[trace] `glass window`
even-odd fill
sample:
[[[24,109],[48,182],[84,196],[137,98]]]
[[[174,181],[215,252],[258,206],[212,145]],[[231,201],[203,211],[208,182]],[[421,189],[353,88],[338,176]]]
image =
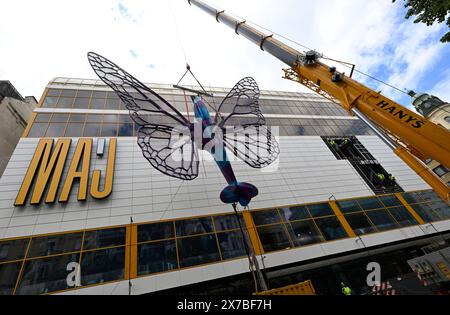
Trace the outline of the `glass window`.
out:
[[[118,134],[118,136],[126,137],[127,136],[133,136],[133,124],[131,123],[119,123]]]
[[[290,207],[280,208],[280,211],[283,218],[287,221],[291,221],[305,219],[310,218],[310,215],[306,207],[307,206],[294,206]]]
[[[299,246],[317,243],[324,241],[321,235],[313,221],[314,220],[302,220],[304,221],[291,222],[286,224],[288,230],[295,245],[295,246]]]
[[[43,137],[45,134],[46,130],[48,126],[48,123],[33,123],[33,124],[27,136],[30,137]]]
[[[44,100],[43,107],[56,107],[56,102],[57,104],[58,97],[46,97]]]
[[[49,89],[47,93],[47,96],[59,96],[61,92],[61,90],[57,89]]]
[[[12,295],[16,284],[17,278],[19,274],[22,263],[23,262],[14,262],[16,263],[0,264],[0,295]]]
[[[126,115],[118,115],[119,123],[133,123],[133,121],[129,115],[128,114]]]
[[[91,97],[92,91],[90,90],[78,90],[77,95],[77,97]]]
[[[420,197],[426,201],[436,200],[440,200],[440,198],[434,191],[430,190],[428,191],[420,192]]]
[[[91,100],[90,107],[92,109],[104,109],[105,105],[105,99],[92,98]]]
[[[152,224],[138,225],[138,242],[150,241],[155,240],[165,239],[174,237],[174,232],[173,221],[169,221],[167,222],[154,223]]]
[[[27,238],[25,239],[18,239],[14,240],[2,241],[0,243],[0,262],[4,262],[9,261],[22,259],[24,256],[28,245],[29,239]]]
[[[345,219],[346,219],[350,226],[357,235],[360,235],[374,232],[376,231],[364,213],[357,213],[355,214],[345,215]]]
[[[93,91],[92,97],[95,98],[106,98],[107,92],[105,91]]]
[[[69,114],[66,114],[54,113],[52,117],[51,118],[51,122],[67,122],[69,117]]]
[[[78,232],[80,233],[65,234],[32,238],[31,244],[28,253],[28,258],[35,257],[47,256],[51,255],[64,253],[69,252],[79,251],[81,246],[82,232]]]
[[[242,233],[240,230],[236,231],[219,233],[217,235],[222,257],[224,260],[244,256],[246,255],[246,251]]]
[[[341,238],[347,237],[347,235],[345,231],[342,227],[339,221],[336,217],[329,217],[325,218],[322,218],[314,220],[321,231],[326,240],[333,240]]]
[[[440,165],[433,169],[433,170],[437,175],[441,177],[447,174],[449,171],[445,166],[441,165]]]
[[[168,240],[164,241],[142,244],[138,245],[138,275],[142,275],[176,269],[178,268],[175,240]]]
[[[338,201],[337,204],[339,207],[342,213],[350,213],[355,212],[362,211],[358,204],[355,200],[350,200],[346,201]]]
[[[379,200],[377,199],[379,198],[373,197],[375,198],[370,198],[358,199],[357,201],[360,206],[365,210],[383,208],[383,206]]]
[[[71,254],[67,255],[63,255],[31,260],[26,261],[24,267],[16,294],[30,295],[34,295],[67,289],[68,288],[67,281],[67,277],[69,273],[67,270],[67,265],[72,262],[79,263],[79,254]]]
[[[317,204],[307,205],[307,206],[312,216],[315,217],[330,215],[334,215],[334,214],[329,204],[327,203],[319,203],[321,204]]]
[[[438,214],[442,219],[446,219],[450,218],[450,208],[445,202],[440,200],[435,200],[437,201],[430,202],[429,201],[428,206]]]
[[[72,89],[63,89],[60,96],[75,97],[77,91]]]
[[[277,223],[281,221],[281,219],[277,210],[275,209],[269,209],[271,210],[267,210],[257,211],[251,212],[255,225],[262,225],[274,223]]]
[[[102,124],[101,135],[101,136],[106,137],[113,137],[117,136],[117,124]]]
[[[215,234],[209,234],[205,235],[177,239],[178,245],[180,264],[181,267],[188,267],[190,266],[208,263],[221,260],[217,246],[217,242]]]
[[[76,108],[87,109],[89,107],[90,99],[88,98],[77,98],[74,100],[73,107]]]
[[[85,124],[84,130],[83,132],[83,136],[92,137],[98,137],[100,133],[100,129],[101,125],[99,124],[87,123],[89,124]]]
[[[77,122],[84,123],[84,122],[86,118],[86,114],[71,114],[69,118],[69,122]]]
[[[213,229],[211,217],[202,217],[198,218],[183,220],[179,220],[175,221],[176,229],[176,236],[186,236],[213,232]]]
[[[106,123],[117,123],[118,119],[118,115],[104,114],[103,117],[103,122]]]
[[[215,216],[213,217],[216,231],[222,231],[227,230],[240,229],[239,222],[235,214],[228,214],[230,215]],[[245,229],[246,227],[245,223],[242,217],[242,215],[239,215],[239,216],[241,223],[242,228]]]
[[[442,219],[435,213],[434,213],[426,203],[422,204],[415,204],[411,205],[411,206],[422,219],[426,222],[437,221]]]
[[[388,209],[388,210],[391,214],[401,226],[408,226],[417,224],[417,222],[414,218],[405,207],[401,206],[403,207],[397,207]]]
[[[82,135],[83,128],[83,124],[79,123],[69,123],[66,128],[64,136],[67,137],[81,137]]]
[[[377,229],[382,231],[385,230],[393,229],[398,227],[393,218],[385,211],[387,210],[373,210],[375,211],[370,211],[366,212],[367,215],[377,228]]]
[[[403,193],[402,195],[405,200],[409,203],[419,203],[424,201],[421,199],[419,194],[415,192],[410,192],[408,193]]]
[[[386,207],[397,206],[401,206],[402,204],[398,199],[397,197],[393,195],[388,195],[390,196],[382,196],[378,197]]]
[[[86,122],[89,123],[101,123],[103,120],[103,115],[101,114],[88,114],[86,118]]]
[[[84,240],[84,244],[83,248],[84,250],[105,247],[116,246],[125,244],[125,239],[126,227],[121,227],[119,228],[105,229],[89,231],[85,232]]]
[[[122,279],[124,276],[125,258],[125,247],[116,247],[103,250],[99,250],[84,252],[83,251],[81,265],[81,285],[87,285]]]
[[[120,101],[119,99],[107,99],[105,104],[105,108],[108,109],[119,109]]]
[[[289,240],[288,236],[284,227],[281,223],[276,225],[274,225],[259,227],[257,227],[258,234],[265,252],[286,249],[291,248],[291,244]]]
[[[74,98],[71,98],[61,97],[58,99],[58,103],[57,107],[62,108],[72,108],[72,106],[74,102]]]
[[[39,114],[41,113],[37,114],[35,119],[34,122],[49,122],[50,120],[51,114]]]
[[[46,133],[46,137],[62,137],[64,134],[66,123],[50,123]]]

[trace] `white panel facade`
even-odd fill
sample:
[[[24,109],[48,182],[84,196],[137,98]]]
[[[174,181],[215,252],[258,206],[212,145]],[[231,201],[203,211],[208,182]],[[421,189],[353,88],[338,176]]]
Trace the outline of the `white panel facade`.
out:
[[[134,222],[144,222],[228,212],[232,211],[231,206],[223,204],[218,197],[220,192],[227,184],[215,163],[209,159],[201,163],[198,178],[192,181],[183,181],[166,176],[155,170],[143,157],[135,138],[118,138],[113,190],[112,194],[105,200],[94,200],[90,196],[86,202],[77,202],[76,195],[78,188],[76,183],[67,204],[42,204],[38,206],[26,205],[22,207],[14,207],[14,201],[39,140],[34,138],[23,138],[18,145],[4,174],[0,180],[0,238],[12,237],[124,224],[129,223],[131,215]],[[281,154],[277,168],[261,170],[251,168],[237,159],[232,162],[238,180],[252,183],[258,187],[259,194],[250,205],[251,209],[323,201],[333,196],[337,199],[373,195],[372,191],[350,164],[345,160],[337,160],[320,137],[312,136],[301,137],[280,137]],[[402,187],[406,190],[428,189],[429,187],[386,147],[377,137],[358,137],[388,171],[395,175]],[[103,177],[106,164],[106,156],[99,160],[95,154],[96,140],[94,140],[93,151],[91,157],[91,174],[94,169],[101,169]],[[74,137],[62,179],[64,180],[77,139]]]

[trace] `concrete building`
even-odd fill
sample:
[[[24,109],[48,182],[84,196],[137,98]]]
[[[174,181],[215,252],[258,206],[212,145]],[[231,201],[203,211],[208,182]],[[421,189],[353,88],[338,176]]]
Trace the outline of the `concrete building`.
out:
[[[0,80],[0,163],[0,178],[17,144],[25,129],[34,109],[37,105],[37,101],[33,96],[23,97],[20,94],[11,83],[10,81]]]
[[[418,112],[422,114],[425,118],[442,127],[450,131],[450,103],[446,103],[435,96],[424,93],[418,94],[413,94],[412,99],[412,103]],[[433,170],[442,180],[450,186],[450,172],[447,168],[436,161],[428,158],[425,162],[429,168]]]
[[[227,183],[212,160],[201,161],[198,178],[192,181],[183,181],[163,175],[148,164],[136,142],[136,127],[118,97],[99,80],[56,78],[48,84],[27,128],[15,150],[0,181],[0,294],[129,294],[170,293],[251,294],[254,290],[242,235],[232,208],[220,201],[219,194]],[[310,279],[319,294],[340,294],[340,281],[350,285],[356,294],[371,290],[366,282],[368,262],[378,262],[382,269],[382,280],[413,273],[406,260],[421,256],[420,248],[438,240],[447,240],[450,236],[450,208],[378,138],[357,118],[348,116],[339,106],[313,94],[292,92],[261,91],[260,104],[268,125],[279,127],[280,157],[275,167],[261,171],[235,159],[232,163],[237,178],[257,186],[260,192],[247,209],[239,209],[244,227],[270,289]],[[148,84],[152,89],[192,120],[192,109],[183,92],[163,84]],[[230,89],[211,88],[214,98],[205,99],[216,107]],[[393,174],[397,181],[386,183],[377,181],[376,173]]]

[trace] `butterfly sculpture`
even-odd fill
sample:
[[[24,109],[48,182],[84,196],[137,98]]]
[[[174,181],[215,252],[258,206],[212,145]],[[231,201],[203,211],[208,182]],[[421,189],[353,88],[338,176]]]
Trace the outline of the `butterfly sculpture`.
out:
[[[93,69],[100,79],[116,92],[129,111],[131,118],[139,128],[137,138],[144,157],[149,161],[152,166],[164,174],[183,180],[193,180],[198,176],[199,164],[198,149],[211,153],[228,184],[220,194],[221,202],[234,204],[238,202],[243,206],[247,206],[253,197],[258,194],[258,189],[252,184],[237,181],[225,149],[226,148],[252,168],[262,168],[274,162],[279,154],[279,146],[272,133],[265,125],[265,119],[258,105],[259,93],[258,86],[253,78],[247,77],[239,81],[231,90],[218,107],[213,118],[211,117],[204,100],[199,96],[193,96],[195,118],[194,122],[190,122],[173,106],[158,94],[109,60],[93,52],[88,52],[88,59]]]

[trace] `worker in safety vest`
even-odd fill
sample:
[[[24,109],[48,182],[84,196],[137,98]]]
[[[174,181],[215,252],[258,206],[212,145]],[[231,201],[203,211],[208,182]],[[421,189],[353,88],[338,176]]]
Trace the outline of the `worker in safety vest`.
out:
[[[330,140],[328,141],[330,145],[334,148],[338,148],[337,144],[334,140]]]
[[[351,295],[352,291],[350,287],[346,286],[343,282],[341,282],[342,292],[345,295]]]
[[[376,175],[380,182],[381,186],[383,186],[384,188],[385,184],[385,178],[384,174],[380,173],[376,173]]]
[[[392,174],[388,174],[388,178],[391,184],[391,185],[395,185],[395,178]]]

